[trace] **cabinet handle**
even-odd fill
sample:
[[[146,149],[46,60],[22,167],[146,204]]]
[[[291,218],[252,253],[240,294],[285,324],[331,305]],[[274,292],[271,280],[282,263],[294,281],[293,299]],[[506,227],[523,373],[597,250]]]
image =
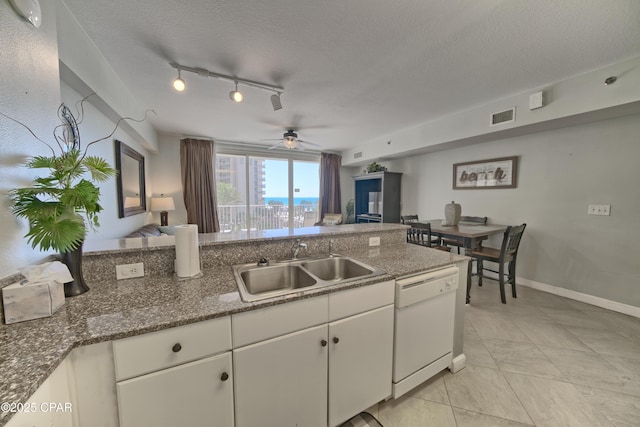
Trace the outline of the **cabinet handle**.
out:
[[[180,351],[181,351],[182,348],[180,343],[173,344],[172,351],[176,353]]]
[[[227,381],[229,377],[228,373],[224,372],[223,372],[220,378],[222,382],[223,381]]]
[[[333,341],[336,345],[339,341],[339,338],[338,337],[334,337],[333,340]]]
[[[323,339],[322,341],[321,339],[321,345],[322,347],[326,347],[328,343],[327,342],[327,341]]]

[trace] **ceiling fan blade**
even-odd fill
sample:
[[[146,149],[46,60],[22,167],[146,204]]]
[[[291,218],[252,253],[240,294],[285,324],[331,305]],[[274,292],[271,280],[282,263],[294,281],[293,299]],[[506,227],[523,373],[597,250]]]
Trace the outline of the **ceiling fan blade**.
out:
[[[305,143],[303,144],[308,144],[315,147],[321,147],[321,145],[319,144],[307,141],[298,139],[298,142]]]
[[[298,150],[301,151],[305,151],[305,149],[303,145],[299,143],[293,148]],[[299,140],[298,142],[300,142]]]
[[[272,139],[260,139],[260,141],[282,141],[283,138],[274,138]]]
[[[270,150],[277,148],[281,146],[281,144],[278,144],[271,146],[267,149]]]

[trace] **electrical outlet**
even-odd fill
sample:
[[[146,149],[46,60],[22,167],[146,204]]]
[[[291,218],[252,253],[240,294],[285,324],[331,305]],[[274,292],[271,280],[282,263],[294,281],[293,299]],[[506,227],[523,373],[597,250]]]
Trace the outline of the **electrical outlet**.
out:
[[[144,265],[141,261],[141,263],[128,264],[120,265],[116,265],[116,274],[117,280],[132,278],[140,277],[144,277]]]
[[[369,246],[380,246],[380,237],[370,237],[369,240]]]
[[[590,215],[609,216],[610,214],[610,205],[588,205],[588,214]]]

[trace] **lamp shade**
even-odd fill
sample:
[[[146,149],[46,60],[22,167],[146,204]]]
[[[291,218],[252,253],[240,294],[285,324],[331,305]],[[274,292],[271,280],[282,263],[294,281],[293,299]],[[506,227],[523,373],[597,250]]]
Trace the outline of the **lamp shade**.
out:
[[[175,206],[174,201],[172,197],[151,197],[151,211],[155,212],[162,211],[171,211],[175,210]]]

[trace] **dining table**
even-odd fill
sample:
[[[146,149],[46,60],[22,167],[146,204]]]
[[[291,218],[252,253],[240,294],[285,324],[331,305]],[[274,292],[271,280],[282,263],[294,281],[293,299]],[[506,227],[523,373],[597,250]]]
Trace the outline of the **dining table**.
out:
[[[507,225],[460,222],[456,225],[447,225],[444,220],[438,219],[433,220],[421,221],[419,223],[429,223],[432,236],[457,240],[461,241],[466,255],[470,257],[472,250],[480,246],[482,241],[487,239],[491,236],[504,233],[508,226]],[[472,267],[472,263],[469,261],[468,268],[467,290],[466,303],[470,303],[470,290]]]

